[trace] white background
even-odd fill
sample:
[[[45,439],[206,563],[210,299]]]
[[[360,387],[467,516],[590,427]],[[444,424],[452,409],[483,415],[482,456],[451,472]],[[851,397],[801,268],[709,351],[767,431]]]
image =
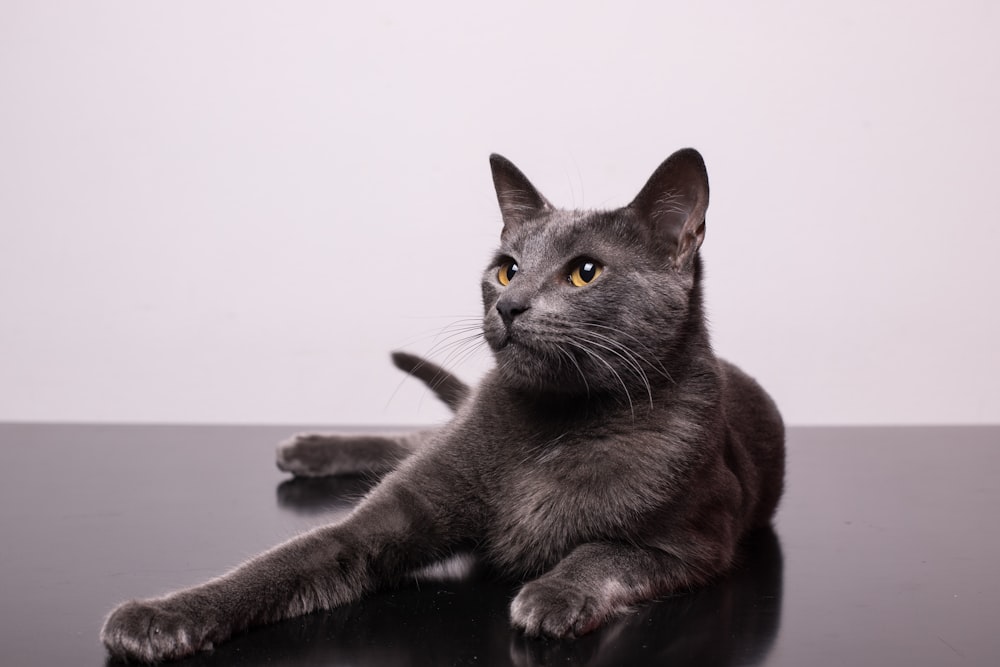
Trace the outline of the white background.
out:
[[[707,159],[712,187],[706,245],[707,291],[715,348],[758,378],[774,394],[789,424],[1000,422],[998,191],[1000,187],[1000,3],[848,0],[836,3],[645,3],[183,2],[5,1],[0,4],[0,420],[376,424],[431,422],[446,414],[422,388],[390,368],[390,349],[431,350],[442,327],[479,314],[479,271],[494,249],[500,225],[486,159],[495,150],[514,160],[553,202],[578,208],[627,204],[660,161],[679,146],[696,146]],[[442,345],[433,354],[472,380],[488,368],[489,357]]]

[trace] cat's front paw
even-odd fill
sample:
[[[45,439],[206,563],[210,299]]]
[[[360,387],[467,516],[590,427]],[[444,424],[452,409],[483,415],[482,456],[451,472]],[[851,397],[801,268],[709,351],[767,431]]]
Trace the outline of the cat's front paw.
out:
[[[101,631],[101,639],[113,657],[150,663],[179,658],[191,655],[198,651],[213,649],[213,644],[209,637],[211,629],[205,622],[181,610],[173,609],[163,600],[128,601],[115,609],[108,617]]]
[[[596,599],[566,582],[556,580],[548,581],[541,579],[524,585],[511,604],[511,623],[529,636],[548,636],[556,638],[567,638],[581,635],[591,632],[600,625],[603,619]]]

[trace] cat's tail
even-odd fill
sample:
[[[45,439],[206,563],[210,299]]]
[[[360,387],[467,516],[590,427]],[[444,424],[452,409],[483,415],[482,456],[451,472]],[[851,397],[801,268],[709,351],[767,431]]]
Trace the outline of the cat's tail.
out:
[[[400,351],[394,351],[391,356],[395,366],[401,370],[421,380],[434,392],[436,396],[446,404],[455,412],[470,394],[470,387],[454,375],[437,365],[418,356]]]

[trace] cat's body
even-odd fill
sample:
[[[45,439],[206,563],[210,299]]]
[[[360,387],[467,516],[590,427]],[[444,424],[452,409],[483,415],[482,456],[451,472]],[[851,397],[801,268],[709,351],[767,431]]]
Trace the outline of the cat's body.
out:
[[[161,598],[124,604],[110,615],[101,636],[113,655],[155,660],[185,655],[212,645],[247,627],[349,602],[375,588],[395,585],[414,572],[456,553],[471,551],[505,574],[527,581],[511,604],[511,623],[528,634],[567,637],[588,632],[633,604],[704,583],[728,570],[741,537],[770,521],[783,487],[783,424],[772,400],[750,377],[712,354],[702,312],[698,250],[703,237],[708,191],[703,162],[696,152],[685,149],[664,162],[630,206],[606,213],[555,210],[508,161],[495,156],[491,162],[504,222],[501,249],[483,277],[484,333],[498,363],[474,391],[439,369],[407,355],[395,355],[397,365],[429,382],[457,413],[443,428],[402,436],[300,436],[279,448],[279,466],[296,474],[387,473],[383,480],[343,523],[320,528],[265,553],[217,580]]]

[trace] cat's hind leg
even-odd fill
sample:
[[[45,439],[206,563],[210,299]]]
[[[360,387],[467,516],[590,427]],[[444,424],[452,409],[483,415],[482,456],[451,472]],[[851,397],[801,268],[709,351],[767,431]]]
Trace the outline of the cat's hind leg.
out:
[[[298,434],[279,444],[276,457],[277,467],[298,476],[313,477],[339,475],[367,475],[380,477],[393,469],[403,460],[418,449],[432,434],[433,429],[413,433],[388,435],[362,434],[351,435],[306,433]],[[452,411],[456,411],[471,393],[468,386],[451,373],[430,361],[405,352],[392,352],[392,361],[396,367],[424,382]]]
[[[434,433],[433,429],[403,434],[336,434],[306,433],[298,434],[278,445],[276,456],[276,464],[279,469],[303,477],[315,477],[335,475],[365,475],[380,477],[397,467],[399,463],[416,451]]]

